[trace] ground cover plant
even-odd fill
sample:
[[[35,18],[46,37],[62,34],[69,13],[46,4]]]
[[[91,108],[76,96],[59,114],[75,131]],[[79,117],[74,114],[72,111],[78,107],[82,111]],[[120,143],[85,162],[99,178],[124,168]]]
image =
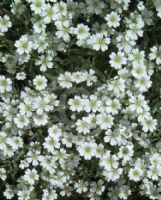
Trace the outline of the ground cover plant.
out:
[[[126,200],[161,200],[161,101],[160,97],[161,83],[161,2],[157,0],[75,0],[60,1],[56,0],[0,0],[0,7],[0,199],[27,200]]]

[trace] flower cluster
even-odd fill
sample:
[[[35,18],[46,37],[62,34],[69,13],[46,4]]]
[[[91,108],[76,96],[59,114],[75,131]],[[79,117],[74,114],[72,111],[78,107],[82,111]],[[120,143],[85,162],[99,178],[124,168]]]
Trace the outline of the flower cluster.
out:
[[[0,143],[0,189],[3,199],[33,200],[76,199],[100,200],[107,199],[113,200],[144,199],[161,200],[161,150],[160,133],[161,125],[160,96],[161,88],[160,71],[161,59],[160,29],[158,25],[160,21],[160,4],[157,0],[153,1],[111,0],[60,1],[56,0],[13,0],[12,3],[2,0],[2,14],[0,13]]]
[[[4,35],[4,33],[8,31],[8,30],[12,25],[12,21],[11,23],[10,18],[6,15],[3,17],[0,16],[0,29],[1,27],[0,31],[0,35]]]

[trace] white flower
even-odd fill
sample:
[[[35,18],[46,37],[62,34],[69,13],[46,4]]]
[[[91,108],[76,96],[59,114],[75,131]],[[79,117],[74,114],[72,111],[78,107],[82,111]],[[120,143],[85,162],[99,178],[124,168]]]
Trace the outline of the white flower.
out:
[[[25,99],[25,103],[20,103],[19,108],[20,109],[19,112],[21,115],[26,115],[27,117],[31,117],[32,115],[32,108],[30,103],[26,100]]]
[[[44,6],[44,8],[42,10],[42,16],[44,16],[44,19],[43,19],[46,24],[48,24],[52,21],[55,21],[58,17],[57,16],[58,14],[56,12],[55,7],[50,5],[51,4],[46,4],[42,6]]]
[[[58,138],[61,137],[62,133],[62,130],[57,126],[59,125],[54,125],[48,129],[49,136],[54,138]]]
[[[93,74],[95,74],[95,71],[91,69],[90,68],[89,72],[85,72],[83,73],[84,79],[87,83],[87,86],[91,86],[93,83],[97,81],[97,77]]]
[[[71,148],[73,144],[73,141],[74,135],[71,133],[64,132],[63,135],[62,144],[64,144],[67,148]]]
[[[44,0],[32,0],[32,4],[30,5],[31,9],[31,10],[35,12],[35,14],[40,14],[44,8],[45,4]]]
[[[49,45],[46,41],[46,35],[44,34],[42,34],[41,37],[36,37],[34,42],[33,45],[33,49],[37,50],[39,53],[43,53],[48,46]],[[40,29],[42,29],[41,26]],[[42,23],[41,24],[42,26]],[[41,30],[40,31],[41,33]]]
[[[146,72],[146,66],[143,64],[135,64],[137,65],[133,65],[133,69],[132,69],[131,73],[136,79],[140,79],[142,77],[147,75]]]
[[[50,106],[51,105],[55,107],[58,107],[60,102],[59,101],[58,99],[57,101],[57,95],[56,95],[53,93],[49,95],[50,102]]]
[[[108,85],[108,89],[109,91],[113,91],[116,95],[124,94],[125,86],[125,80],[122,78],[118,79],[116,79],[111,82],[112,83]]]
[[[147,25],[151,25],[153,22],[152,18],[153,16],[153,12],[145,7],[142,11],[142,15],[144,20]]]
[[[143,173],[143,172],[140,168],[134,167],[136,168],[131,168],[128,174],[130,180],[132,180],[136,182],[140,181],[142,177]]]
[[[103,174],[106,178],[109,182],[111,179],[111,181],[115,181],[119,179],[123,171],[123,169],[121,168],[113,168],[109,171],[106,171],[106,169],[103,173]]]
[[[33,121],[34,119],[35,126],[45,126],[48,122],[48,116],[44,113],[40,114],[36,114],[38,115],[34,116]]]
[[[67,4],[65,2],[61,2],[57,4],[56,3],[55,9],[57,13],[61,16],[66,17],[68,13],[67,10]]]
[[[55,175],[52,179],[50,179],[51,184],[54,185],[58,186],[59,188],[63,188],[64,185],[67,181],[67,179],[63,171],[61,171],[56,174]],[[57,193],[56,194],[57,196]]]
[[[148,169],[147,174],[148,178],[152,179],[153,180],[158,180],[160,175],[160,166],[152,165],[149,167],[149,171]]]
[[[44,155],[46,156],[40,155],[42,156],[39,156],[40,165],[45,169],[52,172],[55,172],[56,163],[55,162],[56,158],[55,160],[54,156]]]
[[[87,122],[85,117],[83,117],[82,120],[78,119],[76,123],[77,128],[75,129],[79,132],[77,133],[81,133],[85,134],[90,133],[90,131],[91,125]]]
[[[45,26],[44,21],[40,20],[42,21],[39,21],[33,24],[33,28],[35,33],[39,33],[40,35],[40,33],[44,33],[46,28],[46,24]],[[33,49],[35,49],[37,45],[37,41],[35,41],[35,43],[33,45]],[[39,38],[39,40],[42,40],[42,38]]]
[[[108,110],[105,112],[109,113],[113,113],[111,114],[114,115],[118,114],[119,110],[120,110],[121,106],[120,102],[116,99],[114,99],[112,100],[106,101],[107,109]]]
[[[108,197],[112,200],[118,200],[119,189],[116,185],[115,187],[109,187],[108,190],[108,194],[107,192]]]
[[[161,64],[161,46],[157,47],[158,46],[153,46],[151,49],[151,53],[149,54],[150,60],[156,60],[156,62],[158,65]]]
[[[86,4],[84,5],[87,5],[87,11],[90,13],[96,13],[94,14],[98,15],[102,13],[102,9],[105,7],[105,3],[101,1],[97,0],[86,0]]]
[[[97,126],[97,118],[95,114],[89,114],[88,117],[85,118],[87,122],[87,123],[91,125],[91,128],[96,128]]]
[[[21,160],[19,165],[20,169],[24,169],[28,167],[29,167],[29,163],[25,160]]]
[[[5,78],[5,76],[1,75],[0,76],[0,93],[2,93],[2,94],[7,92],[11,92],[12,90],[12,85],[11,87],[12,83],[12,82],[10,78]]]
[[[56,21],[54,23],[56,27],[64,27],[62,26],[66,27],[70,27],[71,25],[71,20],[70,22],[71,14],[70,17],[67,13],[67,15],[65,15],[66,9],[65,10],[60,4],[61,13],[62,11],[63,13],[63,8],[64,10],[64,13],[61,15],[60,13],[56,13],[56,18],[55,16]],[[72,29],[70,29],[73,34],[73,27],[70,28]]]
[[[100,165],[104,167],[106,169],[104,170],[110,171],[114,168],[115,169],[117,169],[119,165],[118,161],[118,157],[115,155],[111,155],[109,151],[108,151],[104,154],[103,155],[100,161]]]
[[[96,144],[91,142],[85,142],[83,143],[82,144],[82,145],[78,147],[79,154],[84,157],[85,160],[90,160],[94,155],[95,157],[95,154]]]
[[[132,144],[128,144],[125,146],[121,146],[119,150],[118,156],[119,158],[123,158],[123,163],[125,163],[131,159],[134,153],[133,146]]]
[[[152,185],[148,184],[151,186],[148,187],[148,191],[147,192],[150,196],[149,195],[150,199],[154,200],[159,199],[161,198],[160,192],[161,194],[161,187],[159,187],[156,185]]]
[[[145,8],[144,4],[142,3],[144,2],[139,2],[137,6],[137,7],[139,10],[140,11],[144,10]]]
[[[63,165],[65,162],[66,157],[67,159],[67,154],[65,149],[62,148],[58,150],[55,150],[53,153],[55,161],[56,160],[58,160],[61,165]],[[57,148],[60,148],[60,146],[61,145],[57,142],[59,145],[59,147],[55,147]]]
[[[131,53],[129,55],[129,60],[132,61],[133,65],[136,65],[143,64],[145,57],[145,52],[143,51],[139,51],[139,49],[133,49]]]
[[[47,79],[43,76],[39,75],[35,75],[37,76],[33,79],[33,83],[36,89],[39,90],[44,90],[47,86]]]
[[[161,158],[159,153],[154,153],[150,158],[150,163],[153,165],[161,165]]]
[[[74,72],[72,75],[72,81],[78,84],[85,81],[85,73],[81,72],[77,71],[79,72]]]
[[[23,200],[24,199],[29,200],[30,196],[30,191],[26,190],[21,191],[19,190],[17,194],[18,196],[18,200]]]
[[[78,24],[76,28],[74,30],[75,35],[76,33],[77,39],[81,40],[86,39],[89,37],[89,27],[86,25],[82,24]]]
[[[22,148],[23,146],[23,141],[21,137],[19,137],[15,136],[11,138],[7,138],[7,145],[8,143],[11,147],[12,146],[13,149],[16,150],[19,148]]]
[[[2,18],[0,15],[0,35],[2,35],[9,30],[7,29],[10,28],[12,26],[12,22],[11,22],[9,17],[6,15]]]
[[[109,45],[111,40],[109,39],[111,38],[106,37],[101,33],[96,33],[96,34],[91,36],[88,40],[88,44],[91,45],[94,50],[98,51],[100,50],[104,52],[105,51],[108,49],[108,45]]]
[[[40,56],[38,60],[37,59],[35,65],[39,65],[38,66],[40,65],[40,71],[44,72],[49,68],[50,70],[53,66],[52,58],[53,59],[50,55],[45,56],[43,55],[41,56]]]
[[[6,169],[4,168],[0,168],[0,179],[4,181],[5,181],[7,177],[6,174]]]
[[[53,153],[54,153],[55,148],[59,149],[60,147],[60,145],[59,138],[56,138],[55,136],[55,138],[48,136],[45,138],[45,142],[43,144],[44,148],[48,150],[48,152]]]
[[[21,55],[25,53],[28,54],[31,52],[33,45],[34,44],[30,41],[29,40],[28,36],[26,35],[23,36],[18,40],[15,42],[15,46],[17,47],[17,52]]]
[[[69,99],[68,103],[70,106],[70,110],[74,111],[78,111],[79,112],[83,110],[84,104],[82,100],[79,96],[74,96],[74,99]]]
[[[115,45],[117,45],[119,50],[122,51],[123,49],[126,53],[130,53],[133,47],[136,43],[134,40],[130,39],[129,39],[127,35],[123,35],[121,34],[116,38],[117,40],[117,44]]]
[[[57,199],[57,195],[58,196],[55,190],[53,190],[50,192],[46,190],[43,191],[42,200],[53,200]],[[50,0],[51,2],[55,0]]]
[[[74,33],[73,32],[73,29],[68,25],[64,26],[66,25],[62,26],[64,25],[61,25],[57,26],[57,28],[58,29],[56,33],[56,35],[58,38],[62,38],[65,42],[69,42],[70,40],[70,34]]]
[[[102,114],[97,115],[97,123],[100,127],[102,129],[107,130],[107,129],[112,127],[114,119],[112,116],[113,115],[108,114],[108,115],[104,113],[100,113]]]
[[[98,111],[101,104],[101,101],[97,99],[97,96],[92,95],[88,98],[90,99],[85,99],[84,104],[84,110],[87,112],[92,112],[90,111],[94,112],[94,113]]]
[[[42,112],[48,112],[52,110],[53,108],[53,106],[49,105],[50,100],[47,96],[43,98],[39,96],[35,98],[34,106],[32,106],[36,109],[36,113],[41,115],[42,114],[44,113]]]
[[[24,91],[21,92],[21,97],[24,101],[26,104],[26,102],[30,104],[34,99],[35,95],[34,91],[29,88],[30,87],[26,87],[25,86]]]
[[[79,181],[75,183],[74,187],[76,188],[76,193],[77,191],[80,195],[82,192],[86,192],[88,189],[88,182],[86,181],[85,183],[83,180],[79,180]]]
[[[0,132],[0,149],[2,149],[0,150],[5,149],[6,146],[7,136],[5,132]]]
[[[19,80],[25,80],[26,79],[26,75],[25,72],[20,72],[16,74],[16,79]]]
[[[104,151],[104,145],[103,144],[99,144],[98,146],[97,144],[95,155],[96,158],[101,158]]]
[[[119,130],[115,129],[113,132],[110,128],[109,130],[105,132],[106,137],[105,135],[104,140],[107,144],[109,142],[112,146],[116,145],[120,145],[122,137],[121,136]]]
[[[27,157],[28,156],[26,160],[27,160],[28,163],[32,163],[33,166],[38,166],[39,162],[38,162],[40,155],[40,151],[30,151],[27,153]]]
[[[93,181],[92,182],[90,185],[90,191],[97,194],[97,195],[101,195],[104,191],[105,190],[104,181],[100,179],[99,180],[95,181],[97,182]]]
[[[10,145],[6,145],[3,151],[3,155],[9,157],[13,157],[14,155],[14,150],[12,146]]]
[[[143,30],[140,29],[138,25],[139,24],[135,24],[131,25],[131,27],[129,31],[128,29],[126,33],[128,37],[128,38],[132,40],[136,40],[139,38],[137,37],[142,37],[143,35]]]
[[[147,102],[145,101],[144,96],[140,94],[140,95],[136,97],[137,96],[132,96],[129,100],[130,104],[129,108],[132,112],[135,111],[138,113],[144,112],[142,111],[147,108]]]
[[[123,185],[119,188],[119,192],[117,193],[119,193],[119,197],[122,199],[127,200],[128,198],[131,194],[132,193],[129,186],[127,185]]]
[[[109,27],[114,27],[115,28],[119,26],[120,25],[120,21],[121,19],[119,15],[118,16],[117,12],[113,12],[113,10],[111,13],[106,15],[105,20],[106,20]]]
[[[146,132],[151,131],[149,132],[154,132],[152,131],[156,130],[157,124],[157,120],[152,118],[150,115],[149,117],[145,118],[141,121],[141,123],[143,127],[142,129]]]
[[[17,126],[17,127],[22,129],[27,126],[29,125],[29,119],[24,115],[16,114],[18,115],[14,118],[14,122]]]
[[[110,63],[112,67],[116,69],[120,69],[122,66],[123,64],[124,66],[127,62],[127,60],[124,54],[125,53],[119,52],[117,54],[113,52],[110,54]]]
[[[24,176],[24,180],[28,182],[27,183],[31,184],[29,185],[34,185],[35,181],[37,181],[39,178],[39,176],[36,170],[35,169],[29,170],[31,169],[27,169]]]
[[[60,74],[58,78],[59,84],[62,88],[71,88],[72,86],[72,74],[69,72],[65,72],[65,74]]]
[[[150,77],[147,75],[145,75],[141,77],[135,81],[135,85],[138,89],[139,90],[142,92],[148,91],[148,90],[151,86],[152,85],[152,81],[150,81]]]
[[[13,188],[9,185],[7,183],[5,191],[4,190],[3,195],[8,199],[12,199],[14,196],[15,195],[14,192]]]

